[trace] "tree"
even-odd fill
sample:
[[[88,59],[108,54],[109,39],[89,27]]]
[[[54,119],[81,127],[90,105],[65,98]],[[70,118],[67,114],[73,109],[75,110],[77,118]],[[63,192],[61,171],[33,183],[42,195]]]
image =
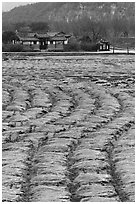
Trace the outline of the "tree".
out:
[[[18,31],[22,28],[27,26],[27,23],[25,22],[19,22],[14,24],[15,30],[19,30]]]
[[[49,30],[49,26],[47,22],[32,22],[30,25],[31,30],[35,32],[38,31],[48,31]]]
[[[15,25],[13,23],[4,21],[2,23],[2,31],[15,31],[16,29],[15,30]]]
[[[11,43],[13,39],[14,40],[18,40],[18,38],[15,32],[11,31],[6,31],[2,33],[2,42],[6,44],[9,43]]]

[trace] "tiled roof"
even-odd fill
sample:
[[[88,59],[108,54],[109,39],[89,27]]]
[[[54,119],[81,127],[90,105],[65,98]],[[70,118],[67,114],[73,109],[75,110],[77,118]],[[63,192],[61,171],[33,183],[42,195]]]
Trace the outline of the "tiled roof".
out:
[[[33,37],[38,33],[29,33],[28,32],[27,37]]]
[[[16,33],[16,34],[19,38],[23,38],[28,36],[24,33],[18,33],[20,32]]]
[[[48,40],[60,41],[64,41],[69,37],[72,35],[67,35],[63,32],[48,32],[46,33],[24,33],[26,34],[22,33],[18,33],[17,36],[18,36],[20,40],[25,41],[38,41],[38,39],[43,38],[50,39]]]
[[[66,34],[65,37],[68,38],[72,36],[71,34]]]
[[[34,39],[35,37],[33,36],[37,33],[23,33],[19,32],[15,35],[18,35],[16,36],[20,38],[19,39],[23,38],[21,39],[27,39],[27,37],[30,41],[30,39]]]
[[[49,36],[46,32],[46,34],[36,34],[35,36],[38,38],[49,38]]]
[[[54,36],[56,37],[52,37],[51,40],[56,41],[65,41],[67,39],[63,36]]]
[[[20,41],[38,41],[38,38],[32,37],[19,37]]]
[[[102,39],[98,42],[103,43],[110,43],[107,41]]]
[[[61,32],[47,32],[48,36],[53,37],[60,33]]]

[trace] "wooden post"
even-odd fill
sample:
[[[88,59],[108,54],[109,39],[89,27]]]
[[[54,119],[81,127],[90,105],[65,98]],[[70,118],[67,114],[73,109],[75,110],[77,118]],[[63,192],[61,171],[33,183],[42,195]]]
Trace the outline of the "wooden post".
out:
[[[110,45],[109,43],[108,47],[109,45],[109,48],[108,48],[110,52]]]
[[[113,48],[113,55],[114,53],[114,46]]]
[[[129,54],[129,48],[127,46],[127,54]]]

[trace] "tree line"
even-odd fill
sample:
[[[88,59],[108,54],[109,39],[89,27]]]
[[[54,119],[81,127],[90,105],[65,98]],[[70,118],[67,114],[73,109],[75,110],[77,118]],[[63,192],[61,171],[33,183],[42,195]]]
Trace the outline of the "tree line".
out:
[[[103,38],[111,41],[123,35],[123,37],[134,36],[135,34],[135,18],[131,16],[130,18],[128,17],[129,18],[122,17],[124,18],[119,18],[116,16],[112,18],[98,21],[93,20],[86,16],[81,17],[83,18],[73,20],[68,22],[69,21],[64,20],[60,21],[56,21],[38,22],[30,22],[10,23],[3,23],[2,25],[3,31],[10,31],[14,32],[17,30],[21,32],[37,32],[58,31],[64,31],[65,33],[69,33],[77,37],[85,36],[89,36],[92,40],[94,42],[98,41],[101,38]]]

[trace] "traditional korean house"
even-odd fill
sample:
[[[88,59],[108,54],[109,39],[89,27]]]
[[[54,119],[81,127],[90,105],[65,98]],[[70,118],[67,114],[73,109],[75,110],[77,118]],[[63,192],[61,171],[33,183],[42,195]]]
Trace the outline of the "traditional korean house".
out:
[[[37,33],[26,33],[28,34],[20,33],[16,33],[16,34],[18,37],[18,42],[15,42],[22,44],[25,50],[37,50],[35,51],[39,50],[56,51],[63,51],[65,43],[66,44],[68,44],[68,41],[71,36],[71,35],[66,34],[63,32],[48,32],[46,33],[41,33],[43,34]]]
[[[97,44],[98,46],[98,51],[109,51],[110,49],[110,43],[107,41],[101,39]]]
[[[27,50],[25,51],[29,50],[30,52],[30,50],[34,51],[38,51],[39,49],[39,39],[33,36],[34,34],[29,33],[25,35],[26,34],[19,33],[17,34],[19,41],[18,39],[18,43],[22,44],[24,48],[24,50]]]
[[[68,39],[64,36],[59,35],[55,35],[53,38],[52,36],[48,42],[48,51],[53,51],[51,50],[58,51],[63,51],[64,47],[65,46],[63,45],[68,43]]]
[[[68,43],[68,38],[69,40],[70,35],[67,35],[63,32],[48,32],[45,34],[36,34],[35,37],[39,39],[40,44],[40,48],[41,50],[43,49],[49,51],[63,51],[64,47],[63,45]]]
[[[39,49],[42,50],[46,50],[48,47],[49,36],[46,32],[46,34],[35,34],[34,37],[36,37],[39,41]]]

